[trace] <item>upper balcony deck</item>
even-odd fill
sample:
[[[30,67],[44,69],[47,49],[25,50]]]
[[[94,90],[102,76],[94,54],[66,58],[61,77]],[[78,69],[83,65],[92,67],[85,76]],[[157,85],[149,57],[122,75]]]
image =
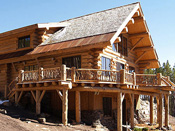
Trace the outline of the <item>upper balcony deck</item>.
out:
[[[39,70],[27,71],[22,70],[19,72],[18,81],[18,88],[27,87],[35,87],[36,84],[42,84],[45,86],[47,86],[51,84],[54,85],[61,83],[59,82],[64,82],[71,83],[72,87],[76,87],[78,84],[82,86],[88,85],[93,87],[97,85],[101,87],[112,87],[116,88],[121,87],[119,88],[127,89],[148,90],[151,88],[156,88],[158,87],[164,90],[174,90],[173,86],[170,80],[169,81],[169,77],[165,77],[160,74],[161,73],[155,74],[136,74],[135,72],[131,73],[129,73],[122,69],[123,70],[117,71],[111,70],[91,69],[76,69],[75,67],[69,68],[64,65],[61,66],[63,67],[49,68],[40,68]]]

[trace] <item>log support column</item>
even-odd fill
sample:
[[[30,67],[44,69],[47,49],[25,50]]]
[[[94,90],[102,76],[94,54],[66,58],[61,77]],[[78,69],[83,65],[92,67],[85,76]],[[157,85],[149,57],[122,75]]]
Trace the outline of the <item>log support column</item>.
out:
[[[152,96],[150,96],[150,125],[153,125],[154,123],[154,111],[153,107],[155,107],[153,105],[154,101],[154,97]]]
[[[159,99],[159,128],[162,128],[163,126],[163,116],[162,118],[163,114],[163,94],[160,94]]]
[[[19,93],[17,90],[15,93],[15,104],[18,105],[18,101]]]
[[[41,106],[39,100],[41,92],[38,90],[36,90],[36,113],[37,115],[41,113]]]
[[[169,95],[165,95],[165,125],[168,129],[169,127]]]
[[[63,89],[63,95],[62,108],[62,123],[66,126],[68,123],[68,90],[67,89]]]
[[[131,116],[131,129],[134,129],[134,94],[130,94],[131,98],[130,112],[130,116],[131,114],[130,118]]]
[[[76,111],[75,115],[76,113],[76,122],[79,123],[81,122],[81,106],[80,95],[80,91],[76,91],[75,94],[75,106],[76,110],[75,108]]]
[[[122,92],[119,92],[117,96],[117,131],[122,131]]]
[[[156,97],[157,105],[157,124],[159,124],[159,111],[160,113],[159,106],[159,97]]]

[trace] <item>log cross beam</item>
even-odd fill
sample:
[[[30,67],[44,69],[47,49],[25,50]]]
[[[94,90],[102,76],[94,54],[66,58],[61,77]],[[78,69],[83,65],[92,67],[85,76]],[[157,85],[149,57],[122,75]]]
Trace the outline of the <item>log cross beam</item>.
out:
[[[144,52],[139,56],[135,62],[136,65],[140,59],[146,54],[146,51]]]
[[[145,37],[141,37],[134,45],[131,49],[130,51],[133,51],[136,47],[144,38]]]

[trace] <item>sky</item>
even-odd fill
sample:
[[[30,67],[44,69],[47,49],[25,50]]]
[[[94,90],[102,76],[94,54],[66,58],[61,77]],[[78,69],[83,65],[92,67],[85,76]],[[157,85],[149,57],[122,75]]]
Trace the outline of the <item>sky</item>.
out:
[[[0,0],[0,33],[1,33],[18,28],[38,23],[57,22],[68,19],[88,14],[103,10],[112,8],[137,2],[140,2],[146,21],[156,49],[161,65],[168,60],[172,66],[174,66],[175,60],[175,4],[175,0],[143,0],[139,1],[133,0]]]

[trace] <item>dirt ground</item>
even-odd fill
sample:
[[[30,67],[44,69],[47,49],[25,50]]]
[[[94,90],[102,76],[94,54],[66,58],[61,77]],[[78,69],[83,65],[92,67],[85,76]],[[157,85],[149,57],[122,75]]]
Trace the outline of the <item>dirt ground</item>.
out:
[[[95,129],[90,126],[89,126],[82,124],[76,125],[72,125],[72,124],[66,127],[62,125],[57,119],[49,117],[47,118],[47,122],[44,124],[42,124],[38,123],[37,118],[37,116],[33,113],[23,109],[24,108],[11,106],[9,107],[5,107],[1,105],[0,104],[0,109],[4,109],[7,110],[7,114],[1,114],[0,112],[0,131],[94,131]],[[171,116],[169,117],[170,125],[172,126],[172,130],[175,131],[175,118]],[[144,124],[141,125],[141,124],[137,126],[147,127],[150,129],[154,129],[158,126],[157,125],[153,126],[148,126]],[[58,124],[59,122],[60,124]]]

